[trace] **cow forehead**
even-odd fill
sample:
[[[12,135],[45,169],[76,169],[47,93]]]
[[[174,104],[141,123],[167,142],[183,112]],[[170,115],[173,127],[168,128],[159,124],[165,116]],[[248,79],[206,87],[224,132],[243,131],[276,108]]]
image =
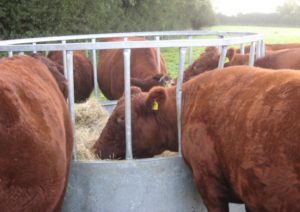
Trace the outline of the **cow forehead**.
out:
[[[133,116],[135,112],[136,113],[139,114],[142,109],[142,108],[145,104],[145,101],[147,97],[148,93],[146,92],[139,92],[139,93],[131,95],[131,112]],[[112,114],[112,116],[120,116],[125,114],[125,99],[123,95],[118,101],[116,106]]]

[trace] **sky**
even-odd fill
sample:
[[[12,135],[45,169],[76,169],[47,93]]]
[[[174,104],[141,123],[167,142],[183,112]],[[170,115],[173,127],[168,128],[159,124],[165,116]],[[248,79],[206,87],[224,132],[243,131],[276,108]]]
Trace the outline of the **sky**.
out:
[[[215,12],[220,13],[227,15],[235,15],[239,13],[245,13],[243,14],[256,12],[263,13],[271,13],[276,11],[276,8],[284,3],[284,0],[211,0],[211,2],[213,6]]]

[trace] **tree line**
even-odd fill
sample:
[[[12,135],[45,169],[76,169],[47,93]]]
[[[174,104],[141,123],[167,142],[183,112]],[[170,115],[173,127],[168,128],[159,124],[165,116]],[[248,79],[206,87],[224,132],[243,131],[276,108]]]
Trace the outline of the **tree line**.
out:
[[[0,0],[0,39],[7,39],[31,37],[59,35],[84,34],[116,32],[148,31],[171,30],[199,29],[204,26],[212,25],[215,19],[210,0],[85,0]]]
[[[244,14],[239,14],[235,16],[228,16],[220,14],[216,15],[217,22],[220,24],[241,25],[249,25],[272,26],[282,26],[299,27],[300,25],[300,6],[298,5],[296,0],[286,0],[283,5],[282,5],[278,7],[276,12],[275,13],[267,14],[260,13]]]

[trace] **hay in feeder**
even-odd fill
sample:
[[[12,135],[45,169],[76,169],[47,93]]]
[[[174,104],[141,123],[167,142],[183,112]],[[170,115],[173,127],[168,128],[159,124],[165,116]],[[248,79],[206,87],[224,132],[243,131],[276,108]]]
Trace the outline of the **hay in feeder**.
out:
[[[109,117],[109,113],[102,107],[97,99],[92,97],[86,103],[75,104],[75,131],[76,151],[78,160],[94,160],[99,159],[91,150],[91,148],[98,138],[104,127]]]

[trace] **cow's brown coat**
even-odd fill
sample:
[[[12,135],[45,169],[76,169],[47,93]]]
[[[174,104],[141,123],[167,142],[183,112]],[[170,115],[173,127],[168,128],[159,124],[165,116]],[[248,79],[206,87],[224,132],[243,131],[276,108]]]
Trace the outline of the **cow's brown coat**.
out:
[[[94,87],[93,86],[93,70],[92,65],[90,61],[85,55],[82,51],[74,51],[73,54],[74,86],[75,103],[79,103],[85,101],[90,95]],[[52,51],[46,56],[53,61],[62,65],[63,65],[63,55],[61,51]],[[63,75],[63,69],[59,69],[61,70]]]
[[[141,49],[131,49],[131,58],[130,62],[131,76],[131,81],[132,85],[141,87],[144,91],[148,91],[151,87],[159,85],[163,85],[167,82],[164,78],[167,73],[165,64],[164,60],[162,56],[160,58],[160,69],[158,69],[157,63],[156,52],[155,48],[143,48]],[[119,99],[123,95],[124,89],[124,68],[123,49],[116,49],[114,50],[101,50],[100,55],[97,72],[98,72],[98,81],[99,87],[103,93],[108,99],[113,100]],[[119,41],[124,40],[121,38],[108,38],[103,41]],[[143,38],[132,37],[127,40],[134,41],[143,41]]]
[[[0,59],[0,172],[0,211],[60,211],[67,182],[73,142],[73,134],[69,115],[65,101],[53,77],[46,66],[38,60],[28,56],[14,56],[16,57]]]
[[[183,87],[183,94],[182,145],[184,158],[192,169],[194,180],[207,208],[211,211],[228,211],[228,202],[244,202],[249,211],[300,211],[300,205],[300,100],[300,72],[291,70],[281,70],[277,71],[243,66],[234,66],[201,74],[185,83]],[[134,157],[147,157],[161,152],[166,149],[177,150],[176,110],[175,95],[175,88],[166,89],[157,87],[147,93],[143,93],[134,88],[132,92],[132,108],[133,130],[132,135]],[[124,113],[124,101],[122,97],[95,145],[95,150],[102,158],[106,158],[113,154],[117,157],[124,157],[125,148]],[[154,100],[158,102],[158,110],[152,110]]]

